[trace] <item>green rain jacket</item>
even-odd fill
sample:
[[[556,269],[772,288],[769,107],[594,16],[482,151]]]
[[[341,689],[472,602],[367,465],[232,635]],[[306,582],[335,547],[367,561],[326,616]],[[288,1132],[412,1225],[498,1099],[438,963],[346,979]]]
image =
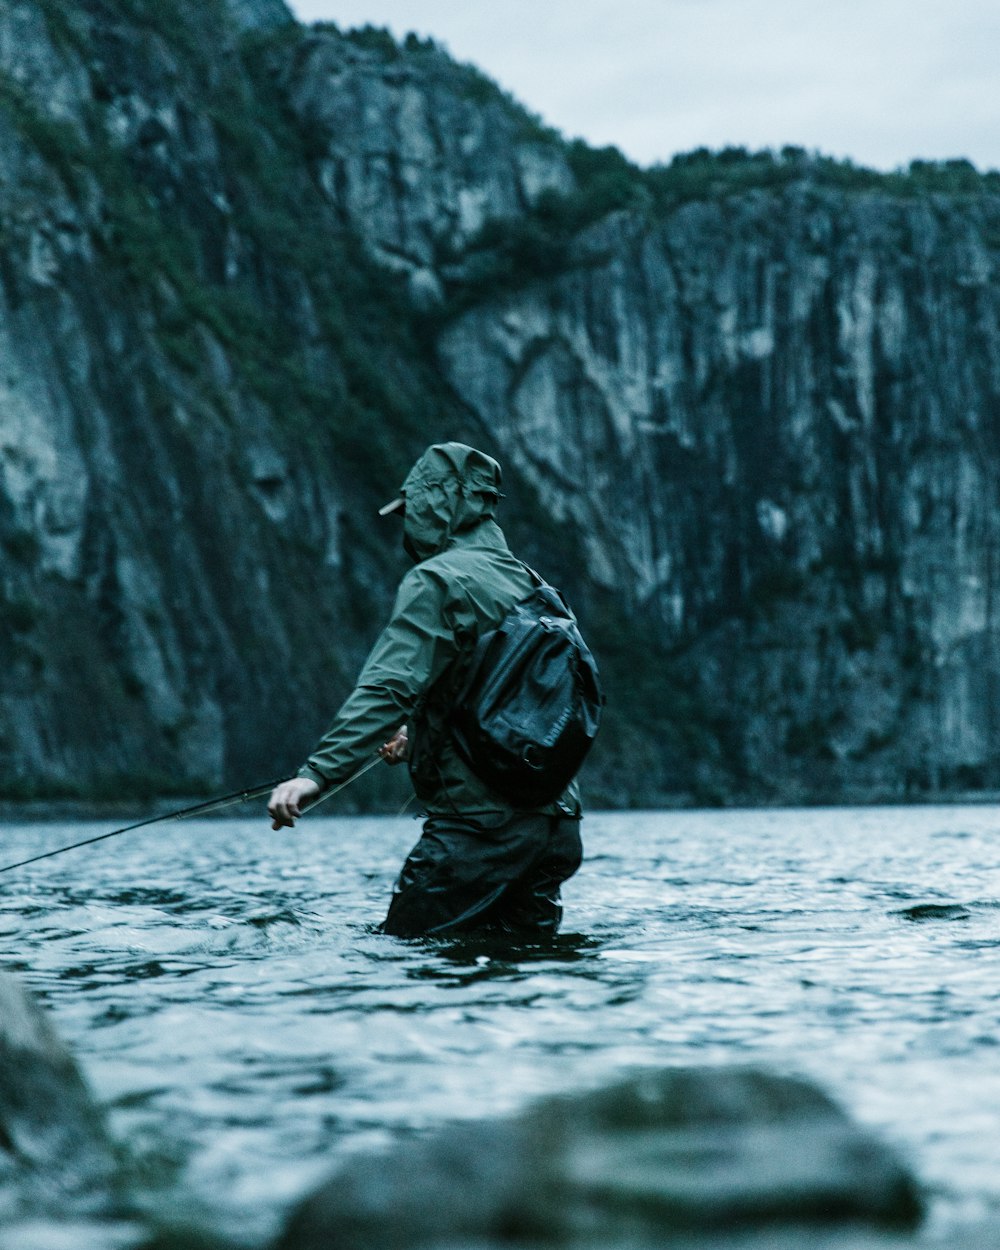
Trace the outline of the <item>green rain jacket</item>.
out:
[[[327,789],[348,779],[405,722],[410,740],[410,772],[416,794],[427,813],[507,818],[514,809],[485,786],[455,753],[448,731],[449,716],[464,658],[482,632],[498,625],[512,605],[529,594],[534,584],[524,565],[511,553],[501,530],[493,518],[499,496],[500,466],[490,457],[458,442],[429,447],[403,483],[404,545],[416,563],[400,584],[391,618],[369,654],[353,690],[299,774]],[[580,815],[579,800],[575,785],[554,806],[524,810]]]

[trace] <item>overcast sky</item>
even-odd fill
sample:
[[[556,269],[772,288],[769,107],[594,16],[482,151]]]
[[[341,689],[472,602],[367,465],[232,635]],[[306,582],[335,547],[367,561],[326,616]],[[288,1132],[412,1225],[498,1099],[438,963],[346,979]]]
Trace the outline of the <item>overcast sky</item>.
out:
[[[888,170],[917,158],[968,157],[981,169],[1000,167],[1000,0],[289,0],[300,21],[331,20],[343,28],[369,23],[390,28],[398,37],[413,29],[444,44],[458,60],[473,62],[568,137],[582,136],[595,145],[614,144],[643,165],[701,146],[781,147],[787,142]]]

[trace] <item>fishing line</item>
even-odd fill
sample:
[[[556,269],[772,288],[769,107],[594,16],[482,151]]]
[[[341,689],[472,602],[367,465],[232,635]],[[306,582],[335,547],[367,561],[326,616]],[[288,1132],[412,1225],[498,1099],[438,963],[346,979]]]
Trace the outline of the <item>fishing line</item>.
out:
[[[174,812],[146,819],[106,833],[36,855],[0,868],[0,873],[12,870],[75,849],[158,823],[185,819],[199,814],[205,815],[269,793],[286,778],[280,778],[269,782],[214,799],[189,806]],[[343,782],[321,794],[306,806],[305,810],[309,811],[351,784],[382,759],[377,753]]]

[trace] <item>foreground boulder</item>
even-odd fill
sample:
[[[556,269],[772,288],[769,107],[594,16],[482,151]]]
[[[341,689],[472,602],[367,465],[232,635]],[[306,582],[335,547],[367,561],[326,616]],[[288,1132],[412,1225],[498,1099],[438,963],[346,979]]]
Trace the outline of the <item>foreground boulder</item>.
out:
[[[703,1232],[744,1234],[807,1226],[812,1230],[908,1230],[921,1219],[921,1202],[915,1181],[892,1151],[856,1126],[822,1093],[804,1081],[743,1069],[667,1069],[639,1073],[605,1090],[550,1099],[509,1120],[457,1124],[426,1138],[404,1142],[393,1155],[356,1158],[297,1208],[278,1247],[282,1250],[390,1250],[474,1243],[483,1250],[517,1241],[539,1247],[600,1245],[602,1250],[685,1239]]]
[[[115,1206],[118,1164],[100,1114],[73,1059],[38,1006],[11,976],[0,972],[0,1219],[6,1220],[51,1210],[64,1217],[108,1212]]]

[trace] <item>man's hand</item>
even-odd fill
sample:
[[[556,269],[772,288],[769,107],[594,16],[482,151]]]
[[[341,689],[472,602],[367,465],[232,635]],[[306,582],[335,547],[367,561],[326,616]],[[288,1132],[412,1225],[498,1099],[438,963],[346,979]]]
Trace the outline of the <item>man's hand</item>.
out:
[[[387,764],[393,765],[403,762],[408,759],[409,749],[407,730],[404,724],[390,740],[380,747],[378,753]]]
[[[268,804],[268,812],[272,819],[272,829],[278,830],[284,827],[293,827],[296,819],[302,815],[301,806],[304,802],[319,795],[321,791],[317,783],[309,778],[295,777],[280,783],[273,791]]]

